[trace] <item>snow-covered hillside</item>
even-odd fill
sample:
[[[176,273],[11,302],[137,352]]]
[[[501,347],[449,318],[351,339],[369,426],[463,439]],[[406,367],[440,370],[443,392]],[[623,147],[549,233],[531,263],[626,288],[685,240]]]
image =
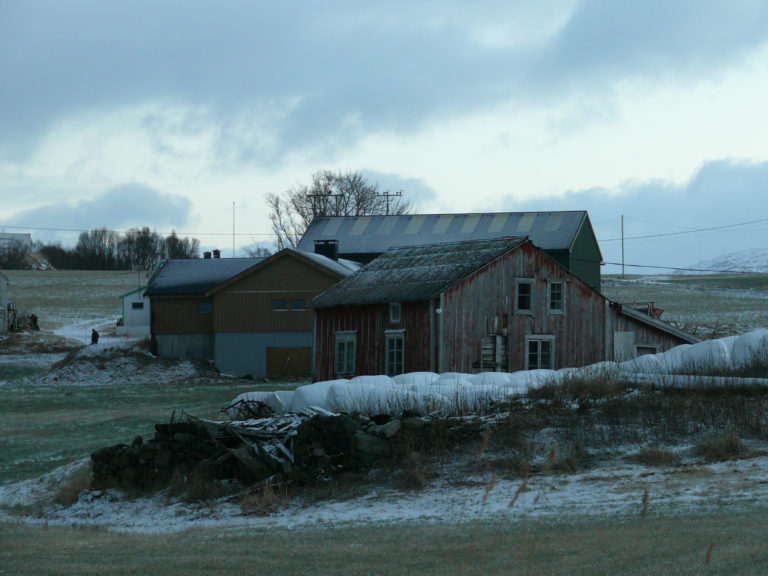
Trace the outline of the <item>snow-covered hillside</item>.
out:
[[[730,253],[697,262],[688,268],[698,271],[727,272],[745,272],[764,273],[768,272],[768,248],[762,249],[753,249]],[[678,273],[690,274],[690,271],[682,271]]]

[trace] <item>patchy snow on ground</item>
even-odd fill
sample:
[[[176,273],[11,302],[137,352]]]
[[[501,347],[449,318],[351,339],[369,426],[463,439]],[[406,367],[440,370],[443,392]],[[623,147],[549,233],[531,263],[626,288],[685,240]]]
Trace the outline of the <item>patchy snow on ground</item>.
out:
[[[729,507],[753,508],[768,503],[768,456],[710,464],[694,462],[675,467],[659,468],[631,465],[621,461],[578,474],[539,474],[527,480],[490,477],[486,475],[446,474],[421,491],[401,491],[384,487],[374,488],[364,495],[343,500],[328,500],[308,503],[300,499],[287,500],[282,508],[266,516],[245,515],[240,506],[228,499],[221,499],[204,505],[186,503],[163,494],[145,498],[133,498],[116,491],[84,491],[73,506],[47,505],[28,517],[0,513],[4,520],[51,526],[77,526],[100,527],[117,531],[152,533],[176,532],[203,527],[297,528],[311,526],[328,526],[351,523],[456,522],[479,520],[518,521],[537,518],[578,519],[612,516],[670,515]],[[58,478],[73,474],[76,468],[88,464],[81,461],[53,472],[40,479],[0,487],[0,505],[34,507],[56,487]]]

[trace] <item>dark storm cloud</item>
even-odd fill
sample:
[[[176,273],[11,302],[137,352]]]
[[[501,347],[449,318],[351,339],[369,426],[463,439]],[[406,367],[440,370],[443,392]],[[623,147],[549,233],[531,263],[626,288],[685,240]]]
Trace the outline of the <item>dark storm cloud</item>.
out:
[[[50,204],[18,213],[1,224],[7,226],[30,227],[36,239],[45,235],[38,229],[89,230],[95,228],[106,227],[113,230],[123,230],[133,227],[147,226],[162,232],[167,232],[171,228],[178,228],[185,225],[192,207],[190,200],[181,196],[163,194],[158,191],[140,184],[127,184],[113,188],[92,200],[83,200],[69,204]]]
[[[386,8],[369,8],[365,4],[342,2],[306,3],[229,2],[71,1],[44,4],[15,1],[0,4],[0,109],[13,112],[0,114],[0,153],[22,155],[52,123],[77,112],[109,109],[158,99],[211,108],[222,126],[221,143],[231,146],[237,135],[234,126],[245,111],[280,108],[295,98],[296,105],[270,129],[277,140],[270,158],[258,157],[264,150],[244,148],[242,161],[274,160],[288,149],[321,142],[331,150],[364,132],[381,128],[407,130],[430,118],[489,105],[501,101],[568,97],[563,89],[601,91],[615,79],[638,74],[708,74],[766,39],[768,6],[760,2],[700,1],[635,2],[596,0],[579,3],[560,33],[544,46],[489,46],[477,42],[473,25],[491,18],[502,24],[516,13],[501,3],[476,6],[474,14],[462,4],[387,4]]]
[[[768,248],[768,216],[755,208],[768,189],[768,163],[736,163],[724,160],[706,163],[687,184],[679,186],[664,182],[627,183],[620,194],[610,194],[603,189],[573,191],[560,198],[549,198],[526,203],[502,202],[503,209],[519,211],[558,210],[588,210],[606,262],[621,262],[621,215],[625,220],[625,262],[651,266],[690,266],[700,261],[725,254],[755,248]],[[651,269],[631,269],[643,273],[655,271]],[[765,219],[748,225],[730,226]]]

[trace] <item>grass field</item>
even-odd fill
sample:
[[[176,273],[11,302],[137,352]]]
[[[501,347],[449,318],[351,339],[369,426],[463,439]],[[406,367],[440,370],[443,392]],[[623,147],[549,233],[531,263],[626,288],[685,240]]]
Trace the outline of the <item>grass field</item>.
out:
[[[747,510],[714,507],[705,512],[643,514],[639,503],[636,515],[581,516],[578,506],[560,518],[546,520],[512,512],[505,521],[418,522],[311,525],[291,529],[245,525],[234,528],[198,528],[172,533],[117,532],[103,528],[47,525],[44,517],[21,523],[17,510],[0,511],[0,574],[264,574],[768,574],[768,529],[764,520],[768,502],[756,502]],[[39,314],[44,334],[0,341],[0,391],[4,395],[0,427],[0,486],[36,477],[89,454],[94,449],[152,434],[153,425],[183,410],[200,417],[214,417],[240,392],[273,385],[223,378],[202,368],[192,377],[171,370],[152,372],[156,363],[130,365],[126,379],[97,367],[81,376],[50,370],[54,364],[79,346],[50,335],[47,330],[89,320],[116,317],[121,309],[118,295],[137,287],[137,273],[9,271],[10,292],[20,309]],[[655,300],[666,311],[665,316],[713,332],[727,327],[752,329],[764,324],[767,288],[756,279],[696,277],[608,278],[603,291],[619,301]]]
[[[82,528],[62,528],[0,523],[0,573],[67,576],[108,574],[117,575],[139,574],[199,576],[216,574],[305,575],[370,575],[381,574],[438,575],[535,574],[560,575],[765,575],[768,571],[768,547],[763,509],[745,513],[728,513],[684,517],[608,519],[586,523],[563,521],[546,522],[521,519],[511,522],[464,522],[456,524],[414,524],[323,527],[297,530],[273,529],[204,529],[174,534],[129,534]]]

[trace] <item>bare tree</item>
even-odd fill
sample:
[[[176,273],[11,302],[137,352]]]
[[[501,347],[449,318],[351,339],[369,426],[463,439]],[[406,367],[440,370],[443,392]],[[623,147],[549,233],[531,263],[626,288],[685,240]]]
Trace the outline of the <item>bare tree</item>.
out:
[[[253,245],[244,248],[245,254],[250,258],[265,258],[270,256],[274,253],[270,249],[261,244],[255,243]]]
[[[190,259],[198,257],[199,249],[199,242],[197,239],[179,238],[174,229],[163,242],[165,254],[170,259]]]
[[[393,193],[388,190],[381,191],[378,184],[368,182],[363,175],[358,172],[337,173],[327,170],[322,170],[312,174],[312,185],[298,185],[281,195],[273,194],[267,195],[273,232],[276,236],[276,244],[278,249],[289,247],[295,248],[314,217],[319,216],[358,216],[408,213],[412,209],[410,202],[402,200],[402,191]]]

